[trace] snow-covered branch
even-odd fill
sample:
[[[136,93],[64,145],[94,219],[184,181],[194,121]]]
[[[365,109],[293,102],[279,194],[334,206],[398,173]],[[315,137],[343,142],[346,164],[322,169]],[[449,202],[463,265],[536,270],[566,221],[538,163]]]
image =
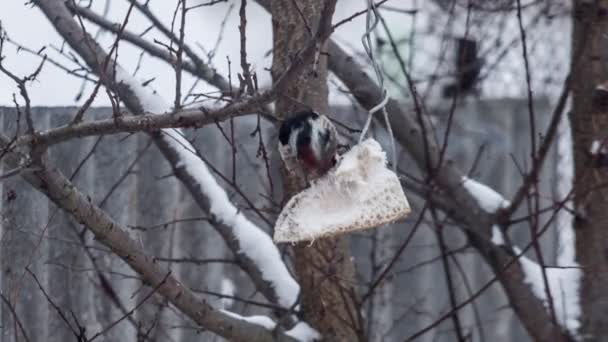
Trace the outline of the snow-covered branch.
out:
[[[313,342],[319,340],[321,336],[318,331],[313,328],[308,324],[304,322],[298,322],[292,329],[285,331],[285,335],[286,335],[300,342]],[[276,327],[276,323],[269,317],[260,315],[246,316],[242,316],[232,312],[224,310],[220,310],[224,313],[240,320],[261,326],[270,331],[273,331]]]
[[[475,198],[479,206],[489,213],[493,213],[500,209],[508,207],[511,203],[493,189],[486,185],[465,176],[462,179],[462,184],[465,189]]]
[[[228,244],[233,247],[233,252],[238,256],[249,259],[248,263],[252,263],[260,270],[263,280],[272,288],[277,304],[287,308],[292,307],[297,300],[299,289],[298,285],[290,274],[270,236],[250,221],[232,204],[223,188],[216,181],[203,160],[198,156],[196,150],[179,129],[164,129],[157,139],[162,140],[163,144],[172,150],[172,167],[177,170],[187,175],[196,191],[204,196],[207,203],[202,209],[210,214],[210,222],[218,229],[222,229],[222,236],[232,241]],[[127,85],[139,100],[145,112],[161,113],[171,111],[171,106],[158,95],[143,87],[124,70],[117,68],[116,81]]]
[[[498,225],[494,224],[492,227],[492,229],[491,242],[498,246],[502,246],[505,245],[504,234],[502,230]]]
[[[544,269],[547,278],[557,321],[563,327],[569,331],[571,335],[576,336],[580,323],[579,317],[581,312],[580,303],[580,286],[581,272],[580,268],[576,265],[555,268],[547,267]],[[547,296],[547,292],[544,284],[543,271],[539,264],[522,255],[522,251],[518,248],[514,247],[514,252],[519,255],[518,260],[521,266],[525,276],[524,280],[531,288],[535,296],[542,301],[548,311],[549,307]]]
[[[582,272],[579,265],[575,259],[575,235],[573,227],[573,217],[570,210],[560,208],[556,215],[556,221],[558,240],[557,267],[545,267],[544,271],[546,276],[549,289],[545,286],[542,266],[523,255],[519,248],[513,247],[525,276],[524,280],[531,288],[535,296],[549,309],[547,290],[550,292],[553,305],[558,323],[573,336],[577,336],[581,324],[580,319],[581,309],[580,296]],[[564,116],[558,126],[557,139],[557,171],[556,202],[565,202],[564,207],[572,207],[569,197],[571,194],[574,170],[571,131],[568,117]],[[496,245],[505,245],[499,228],[494,225],[492,239]]]

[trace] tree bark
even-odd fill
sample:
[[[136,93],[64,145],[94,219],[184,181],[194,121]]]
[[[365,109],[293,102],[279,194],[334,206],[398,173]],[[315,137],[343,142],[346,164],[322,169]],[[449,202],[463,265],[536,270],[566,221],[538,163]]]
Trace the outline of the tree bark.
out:
[[[353,286],[354,268],[350,253],[350,248],[347,238],[328,238],[315,241],[311,246],[307,243],[294,246],[295,266],[301,289],[301,304],[305,320],[313,325],[327,341],[355,341],[364,336],[355,300]],[[318,29],[323,10],[327,10],[326,1],[319,0],[297,1],[272,0],[271,6],[273,33],[273,57],[272,74],[274,83],[292,63],[298,63],[297,54],[308,45]],[[327,58],[320,50],[317,63],[313,61],[308,63],[303,72],[286,87],[280,91],[276,104],[276,114],[282,117],[297,110],[312,109],[328,115]],[[300,191],[302,182],[293,175],[285,173],[286,196],[291,196]]]
[[[608,222],[608,188],[604,187],[608,179],[608,168],[601,163],[601,156],[592,156],[590,148],[595,140],[605,145],[608,129],[608,90],[596,87],[608,80],[608,45],[606,39],[608,28],[608,1],[590,1],[574,0],[572,48],[573,52],[572,81],[572,110],[570,114],[574,148],[575,175],[574,180],[574,202],[577,215],[575,217],[576,253],[578,261],[583,268],[583,277],[581,289],[581,308],[582,312],[580,334],[588,340],[601,341],[608,340],[608,291],[608,232],[607,228]]]

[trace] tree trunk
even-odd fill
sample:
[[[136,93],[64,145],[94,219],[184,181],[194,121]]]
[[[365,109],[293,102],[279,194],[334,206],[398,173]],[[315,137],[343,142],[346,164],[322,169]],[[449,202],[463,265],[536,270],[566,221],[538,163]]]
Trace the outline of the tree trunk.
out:
[[[608,80],[608,41],[605,36],[608,31],[608,1],[591,1],[575,0],[573,13],[572,66],[572,101],[573,109],[571,115],[575,165],[574,196],[575,208],[577,213],[575,221],[576,241],[576,252],[578,261],[583,268],[583,277],[581,289],[581,307],[582,313],[580,335],[595,341],[604,341],[608,340],[608,245],[608,189],[605,185],[608,180],[608,165],[601,165],[601,158],[591,156],[590,149],[593,142],[598,141],[606,146],[608,134],[608,90],[595,88]]]
[[[344,238],[317,239],[311,246],[307,243],[294,246],[295,265],[298,278],[302,289],[301,302],[305,320],[313,325],[323,336],[325,341],[355,341],[362,336],[359,311],[355,304],[353,287],[354,271],[348,239]],[[271,5],[273,32],[273,60],[272,71],[273,81],[277,80],[292,62],[301,63],[295,56],[309,43],[316,31],[325,1],[321,0],[294,1],[272,0]],[[311,61],[296,80],[291,81],[286,89],[281,89],[276,104],[276,111],[279,116],[284,116],[297,110],[312,109],[328,115],[327,58],[321,53],[317,66]],[[294,179],[295,175],[285,174],[286,195],[290,197],[300,190],[300,181]]]

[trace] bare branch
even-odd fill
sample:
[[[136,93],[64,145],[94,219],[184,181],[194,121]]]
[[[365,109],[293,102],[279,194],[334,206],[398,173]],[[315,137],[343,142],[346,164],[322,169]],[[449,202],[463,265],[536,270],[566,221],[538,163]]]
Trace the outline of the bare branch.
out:
[[[147,293],[132,309],[125,313],[120,318],[116,320],[106,327],[91,337],[88,342],[95,340],[96,338],[105,334],[114,327],[118,324],[125,319],[129,317],[139,308],[150,298],[151,298],[165,282],[170,275],[171,275],[171,271],[168,271],[165,277],[162,281]]]
[[[240,22],[239,26],[240,40],[240,59],[242,71],[242,75],[239,75],[240,84],[239,87],[239,95],[244,94],[253,95],[254,91],[255,91],[253,83],[252,75],[250,71],[250,65],[247,61],[246,36],[246,27],[247,23],[246,14],[246,10],[247,0],[241,0],[241,4],[239,12]]]
[[[196,71],[195,74],[216,87],[226,96],[234,96],[230,91],[231,87],[227,81],[213,69],[209,68],[187,44],[183,44],[183,49],[186,55],[191,59]],[[147,5],[148,4],[143,4],[137,0],[129,0],[139,11],[151,21],[155,28],[159,30],[175,44],[179,45],[179,38],[173,34],[173,32],[163,24],[161,20],[157,18]],[[111,27],[109,28],[97,22],[101,27],[111,30]],[[188,64],[184,64],[184,69],[189,71],[186,66]]]
[[[46,60],[46,56],[43,57],[42,60],[38,66],[30,75],[20,78],[4,67],[2,64],[3,58],[2,53],[5,40],[5,34],[0,25],[0,71],[14,81],[17,85],[20,91],[20,94],[24,100],[25,104],[25,116],[28,130],[27,130],[29,134],[34,134],[35,130],[31,110],[31,103],[29,95],[26,86],[27,82],[35,80],[38,75],[42,69],[44,65]]]
[[[174,110],[180,110],[182,106],[181,103],[182,72],[183,59],[184,41],[185,35],[186,15],[187,11],[186,4],[186,0],[179,0],[179,7],[181,7],[181,12],[180,33],[177,53],[176,62],[174,66],[176,80],[175,89]]]
[[[192,127],[196,128],[215,123],[224,121],[230,118],[256,113],[261,106],[269,102],[274,96],[273,92],[269,91],[233,104],[217,110],[197,109],[188,109],[175,113],[170,113],[158,115],[154,114],[135,116],[122,115],[118,118],[112,119],[106,119],[74,124],[70,124],[40,132],[35,137],[37,144],[48,146],[76,138],[120,133],[149,132],[154,132],[164,128]],[[27,135],[20,138],[21,143],[31,142],[35,136]]]

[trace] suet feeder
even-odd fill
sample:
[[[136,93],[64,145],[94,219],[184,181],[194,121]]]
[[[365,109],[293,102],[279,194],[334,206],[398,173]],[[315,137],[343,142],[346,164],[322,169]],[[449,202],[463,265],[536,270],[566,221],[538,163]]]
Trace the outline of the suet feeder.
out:
[[[274,231],[274,241],[278,243],[310,241],[320,238],[368,229],[390,223],[407,216],[411,210],[397,175],[387,167],[386,155],[377,141],[370,138],[355,146],[341,157],[336,166],[323,176],[317,179],[306,189],[292,197],[284,207],[277,220]]]

